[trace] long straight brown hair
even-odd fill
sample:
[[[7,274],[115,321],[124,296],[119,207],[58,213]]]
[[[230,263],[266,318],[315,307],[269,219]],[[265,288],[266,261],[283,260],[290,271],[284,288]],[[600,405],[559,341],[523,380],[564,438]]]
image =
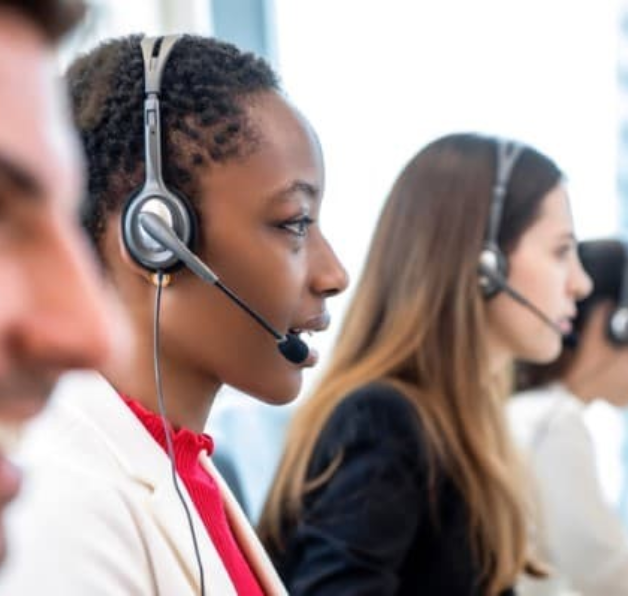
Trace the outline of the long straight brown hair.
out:
[[[287,435],[286,449],[259,524],[260,537],[272,548],[282,549],[281,533],[298,519],[304,495],[334,474],[331,468],[321,478],[307,479],[307,469],[318,437],[338,403],[355,388],[376,380],[396,386],[418,410],[434,467],[450,476],[465,500],[469,518],[469,539],[482,571],[482,582],[491,596],[513,584],[526,562],[526,524],[519,486],[518,460],[509,439],[502,411],[510,370],[499,376],[491,375],[484,331],[486,325],[485,304],[478,289],[478,259],[484,240],[495,174],[496,139],[472,134],[456,134],[438,139],[419,152],[404,169],[393,186],[380,217],[361,278],[354,294],[329,365],[310,398],[297,411]],[[514,249],[519,238],[537,217],[543,197],[559,183],[562,174],[548,158],[527,147],[519,158],[511,178],[505,202],[499,242],[506,254]]]

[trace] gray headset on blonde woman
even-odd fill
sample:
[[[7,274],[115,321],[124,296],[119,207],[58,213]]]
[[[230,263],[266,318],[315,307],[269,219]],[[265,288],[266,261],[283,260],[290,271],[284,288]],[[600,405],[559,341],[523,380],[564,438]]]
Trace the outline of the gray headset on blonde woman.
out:
[[[508,259],[497,243],[504,205],[513,171],[521,154],[525,150],[525,146],[513,141],[496,139],[496,171],[489,214],[489,219],[483,248],[479,258],[479,285],[484,299],[489,299],[503,291],[530,310],[544,322],[562,336],[562,332],[558,326],[537,307],[507,283],[508,271]],[[611,342],[619,346],[628,346],[628,253],[627,251],[623,268],[618,303],[609,316],[607,325],[608,335]],[[567,345],[575,340],[567,337]]]
[[[489,218],[483,248],[479,256],[478,269],[479,286],[483,297],[488,300],[503,292],[532,312],[543,322],[562,337],[563,333],[559,326],[540,309],[517,290],[512,287],[507,281],[509,270],[507,257],[499,246],[498,239],[504,206],[513,172],[521,155],[525,150],[525,146],[517,142],[498,138],[495,142],[496,158],[495,177],[492,189],[492,194],[489,212]]]

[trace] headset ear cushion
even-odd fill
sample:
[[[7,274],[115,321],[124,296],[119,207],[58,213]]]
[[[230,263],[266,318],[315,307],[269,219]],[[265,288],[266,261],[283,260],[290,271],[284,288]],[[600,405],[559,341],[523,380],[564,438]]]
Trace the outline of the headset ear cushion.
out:
[[[618,306],[611,313],[608,320],[608,336],[611,342],[619,346],[628,345],[628,306]]]
[[[508,261],[502,251],[495,247],[485,246],[480,254],[479,263],[479,284],[482,294],[485,299],[489,299],[495,296],[501,291],[508,276]]]
[[[183,264],[172,252],[150,237],[142,228],[139,222],[139,213],[146,211],[154,213],[162,218],[172,229],[178,238],[189,248],[193,251],[197,233],[197,225],[195,213],[187,199],[181,195],[176,195],[170,190],[164,193],[145,192],[144,187],[137,194],[130,197],[123,208],[121,220],[121,232],[124,244],[133,260],[151,272],[161,271],[168,272],[181,268]]]

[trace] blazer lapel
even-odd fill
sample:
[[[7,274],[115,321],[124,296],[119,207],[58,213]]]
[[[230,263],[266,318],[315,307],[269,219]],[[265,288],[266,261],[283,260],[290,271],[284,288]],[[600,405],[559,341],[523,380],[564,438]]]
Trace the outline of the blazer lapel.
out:
[[[237,542],[262,588],[266,596],[289,596],[273,565],[239,504],[226,483],[205,452],[199,455],[200,463],[219,485],[229,523]]]
[[[80,373],[84,383],[89,385],[89,391],[77,392],[64,398],[59,405],[65,408],[69,407],[89,424],[93,433],[99,434],[109,450],[116,458],[130,480],[140,483],[152,490],[147,502],[147,506],[164,538],[171,547],[180,564],[181,570],[194,588],[194,593],[200,593],[200,576],[191,533],[185,511],[173,484],[170,460],[159,445],[152,438],[141,423],[123,402],[111,385],[99,375],[91,373]],[[236,591],[220,558],[180,478],[178,484],[191,516],[202,562],[208,594],[218,594],[222,596],[236,596]]]
[[[170,474],[156,486],[149,505],[155,520],[161,530],[165,540],[170,544],[178,559],[195,593],[200,593],[200,576],[190,528],[183,506],[177,494]],[[204,573],[205,584],[208,594],[216,594],[228,596],[236,596],[236,591],[221,560],[212,542],[207,535],[207,531],[188,495],[187,491],[179,478],[178,483],[187,505],[194,528]]]

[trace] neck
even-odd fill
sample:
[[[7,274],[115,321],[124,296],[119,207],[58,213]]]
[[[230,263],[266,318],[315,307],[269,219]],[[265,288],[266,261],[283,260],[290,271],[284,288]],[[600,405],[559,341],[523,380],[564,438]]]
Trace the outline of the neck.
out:
[[[166,418],[173,426],[187,428],[195,432],[203,432],[215,397],[220,385],[216,380],[208,378],[166,355],[162,354],[160,360],[162,394],[164,402]],[[144,345],[137,345],[133,358],[111,370],[102,370],[103,374],[118,391],[137,401],[149,410],[157,414],[161,414],[154,369],[152,340]]]
[[[496,376],[502,374],[506,370],[508,366],[512,365],[513,359],[512,353],[507,349],[498,341],[494,338],[489,337],[487,344],[489,360],[489,369],[492,376]]]
[[[563,376],[562,382],[575,397],[584,403],[589,403],[598,397],[602,396],[606,397],[608,390],[600,380],[604,378],[596,373],[599,371],[587,369],[579,369],[574,367]]]

